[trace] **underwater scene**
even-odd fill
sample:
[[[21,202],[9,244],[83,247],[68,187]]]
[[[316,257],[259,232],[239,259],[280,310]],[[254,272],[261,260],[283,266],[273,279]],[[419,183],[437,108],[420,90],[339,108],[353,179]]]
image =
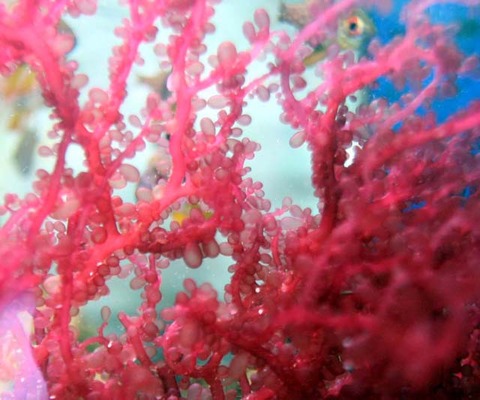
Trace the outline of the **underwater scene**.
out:
[[[360,399],[479,399],[480,387],[480,0],[0,0],[0,349],[0,399],[126,399],[247,400]]]

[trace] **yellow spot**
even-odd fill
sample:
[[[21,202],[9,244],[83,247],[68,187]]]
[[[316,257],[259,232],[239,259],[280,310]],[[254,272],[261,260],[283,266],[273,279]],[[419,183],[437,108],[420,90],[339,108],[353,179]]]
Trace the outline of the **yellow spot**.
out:
[[[19,97],[28,95],[34,92],[38,88],[38,84],[35,73],[31,70],[29,66],[24,64],[17,68],[10,74],[4,77],[0,82],[0,92],[3,97],[10,99],[15,97]]]
[[[324,60],[326,56],[326,49],[321,45],[316,47],[312,53],[303,60],[303,64],[307,67],[311,66],[315,64]]]
[[[180,209],[173,211],[171,216],[172,220],[182,225],[185,220],[190,217],[190,214],[193,209],[196,209],[201,211],[204,218],[207,219],[211,218],[213,216],[213,212],[209,210],[204,209],[204,208],[197,204],[194,205],[188,202],[185,202]]]

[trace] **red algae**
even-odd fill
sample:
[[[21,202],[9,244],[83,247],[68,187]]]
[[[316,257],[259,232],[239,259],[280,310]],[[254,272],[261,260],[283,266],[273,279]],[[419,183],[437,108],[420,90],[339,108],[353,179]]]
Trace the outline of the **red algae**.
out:
[[[125,0],[130,14],[115,31],[121,43],[110,51],[108,87],[85,88],[87,80],[67,54],[72,46],[58,24],[65,15],[81,19],[96,13],[96,1],[18,1],[14,6],[0,6],[0,73],[4,76],[25,63],[35,73],[54,125],[51,132],[40,132],[55,142],[38,148],[39,155],[56,160],[52,168],[38,170],[29,195],[7,194],[0,209],[5,222],[0,229],[0,323],[6,352],[17,345],[26,359],[7,365],[8,353],[0,361],[0,393],[10,399],[19,394],[42,399],[339,399],[472,399],[480,397],[480,200],[480,107],[477,99],[442,121],[432,106],[436,100],[455,95],[458,79],[478,75],[476,58],[457,49],[451,28],[429,20],[429,8],[445,1],[418,0],[404,6],[405,33],[386,43],[372,42],[369,49],[350,48],[334,38],[340,25],[358,32],[359,11],[389,13],[385,0],[306,1],[304,5],[283,5],[278,15],[300,29],[293,37],[275,27],[276,16],[259,9],[242,27],[248,47],[227,41],[210,50],[204,42],[215,29],[212,19],[219,0]],[[249,160],[263,157],[252,128],[256,116],[248,114],[248,103],[254,101],[279,103],[280,120],[291,127],[291,138],[283,138],[293,149],[307,145],[311,156],[311,180],[319,207],[304,209],[295,203],[295,192],[274,209],[262,182],[256,181]],[[139,46],[150,44],[168,76],[163,93],[150,92],[139,115],[124,115],[122,106],[128,100],[127,81],[140,61]],[[187,278],[173,305],[164,306],[165,271],[174,259],[199,270],[219,256],[231,275],[223,293]],[[101,308],[102,324],[84,338],[74,325],[81,308],[107,296],[113,278],[131,281],[125,296],[140,292],[142,302],[136,313],[114,312],[112,305]],[[398,99],[358,100],[383,79],[404,92]],[[145,156],[148,143],[158,147],[148,176],[141,174],[132,159]],[[326,48],[316,68],[323,80],[313,86],[305,67],[321,44]],[[77,171],[70,167],[68,152],[80,147],[84,169]],[[122,199],[119,189],[137,190],[137,200]],[[480,6],[476,0],[455,1],[464,10]],[[113,317],[121,321],[117,333],[105,333]],[[165,43],[156,37],[162,29],[171,34]],[[266,67],[257,76],[254,63]],[[338,23],[347,16],[349,24]]]

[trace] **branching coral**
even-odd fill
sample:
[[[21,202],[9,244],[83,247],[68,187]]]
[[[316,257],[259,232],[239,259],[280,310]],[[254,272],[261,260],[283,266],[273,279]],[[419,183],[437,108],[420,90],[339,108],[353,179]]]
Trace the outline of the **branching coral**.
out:
[[[336,20],[354,7],[376,8],[376,1],[326,2],[294,38],[270,28],[270,16],[260,9],[243,28],[251,47],[241,51],[231,42],[223,42],[213,54],[205,46],[205,37],[215,29],[210,21],[217,1],[133,0],[125,2],[130,16],[115,30],[122,43],[113,49],[109,64],[109,87],[89,89],[87,101],[79,101],[86,79],[66,57],[65,34],[57,30],[63,13],[80,18],[97,10],[93,1],[23,0],[13,7],[0,9],[0,62],[2,74],[26,63],[36,73],[55,125],[49,134],[57,143],[41,152],[55,159],[53,170],[38,169],[31,193],[23,198],[9,193],[1,210],[8,218],[0,231],[0,310],[25,293],[35,298],[31,344],[36,362],[46,382],[50,399],[146,398],[281,399],[474,398],[480,393],[478,296],[480,292],[479,169],[480,109],[478,101],[441,122],[429,107],[434,100],[454,90],[456,80],[472,72],[473,59],[456,49],[449,28],[429,21],[427,8],[443,1],[417,1],[404,7],[405,34],[383,45],[374,40],[368,57],[356,62],[351,54],[330,50],[319,68],[325,80],[302,95],[303,58],[310,53],[313,35],[329,40]],[[251,98],[282,104],[282,121],[293,128],[292,146],[307,144],[312,156],[312,182],[320,207],[303,209],[287,199],[275,210],[262,190],[262,183],[252,180],[248,160],[263,156],[251,135],[245,109]],[[104,322],[96,335],[80,339],[71,320],[84,305],[109,294],[109,280],[133,269],[132,289],[140,289],[144,300],[136,315],[118,314],[123,332],[104,334],[111,312],[103,309]],[[143,43],[155,44],[161,64],[169,67],[168,96],[151,92],[140,115],[126,117],[121,108],[128,95],[127,83]],[[186,280],[172,307],[162,307],[162,271],[172,260],[181,259],[193,269],[220,255],[230,258],[231,279],[221,299],[211,285]],[[140,181],[140,172],[128,161],[144,152],[148,142],[158,145],[169,158],[167,172],[151,189],[143,187],[136,202],[126,202],[115,190]],[[347,98],[385,78],[405,93],[398,99],[377,98],[353,111],[345,106]],[[68,148],[79,145],[85,157],[81,173],[69,168]],[[266,72],[254,77],[246,72],[267,53]],[[189,202],[187,219],[171,222],[172,212]],[[157,31],[164,29],[170,33],[168,43],[156,43]],[[464,0],[461,7],[475,7],[479,2]],[[347,157],[352,144],[357,148],[349,163]]]

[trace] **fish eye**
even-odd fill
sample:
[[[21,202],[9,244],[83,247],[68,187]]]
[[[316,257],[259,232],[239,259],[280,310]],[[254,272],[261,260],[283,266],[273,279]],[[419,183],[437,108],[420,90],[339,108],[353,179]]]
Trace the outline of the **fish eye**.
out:
[[[348,34],[351,36],[359,36],[363,34],[365,29],[365,24],[363,20],[358,16],[357,15],[353,15],[348,18],[344,21],[344,25]]]

